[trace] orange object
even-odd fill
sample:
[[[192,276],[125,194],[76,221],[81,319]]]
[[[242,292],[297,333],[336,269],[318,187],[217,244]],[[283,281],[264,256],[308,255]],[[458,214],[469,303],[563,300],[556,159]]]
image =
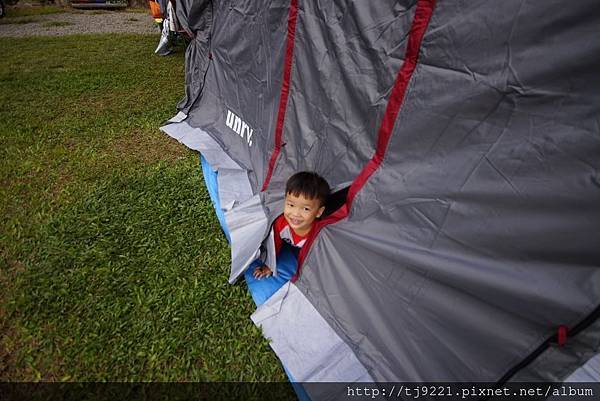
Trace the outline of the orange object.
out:
[[[152,16],[156,19],[162,19],[162,13],[161,15],[160,5],[157,1],[151,0],[149,0],[149,3]]]

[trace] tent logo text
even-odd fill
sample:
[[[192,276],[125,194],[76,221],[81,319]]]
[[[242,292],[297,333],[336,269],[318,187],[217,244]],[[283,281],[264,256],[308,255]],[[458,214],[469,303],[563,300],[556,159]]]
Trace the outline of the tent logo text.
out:
[[[252,146],[252,141],[253,129],[249,127],[249,125],[238,116],[231,111],[227,109],[226,125],[239,135],[241,137],[246,140],[249,146]]]

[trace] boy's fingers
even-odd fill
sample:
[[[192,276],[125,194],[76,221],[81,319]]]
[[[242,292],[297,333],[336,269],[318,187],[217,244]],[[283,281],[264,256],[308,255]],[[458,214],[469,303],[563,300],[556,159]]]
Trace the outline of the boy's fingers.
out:
[[[269,270],[263,266],[264,267],[258,267],[254,270],[253,275],[256,279],[260,279],[269,275]]]
[[[265,266],[261,266],[263,267],[258,267],[254,270],[253,275],[256,279],[261,279],[266,277],[270,277],[272,275],[272,271],[267,267]]]

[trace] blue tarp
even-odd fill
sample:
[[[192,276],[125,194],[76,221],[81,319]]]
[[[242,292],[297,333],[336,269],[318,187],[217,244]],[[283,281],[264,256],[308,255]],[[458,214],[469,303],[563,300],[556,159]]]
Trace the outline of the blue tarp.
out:
[[[245,273],[245,279],[254,301],[257,306],[261,305],[267,300],[292,277],[296,270],[297,260],[289,246],[283,246],[277,258],[277,265],[278,277],[273,276],[258,280],[253,277],[252,273],[257,266],[260,266],[260,261],[253,262],[250,267]]]
[[[223,210],[221,209],[220,200],[218,192],[217,172],[213,170],[213,169],[205,158],[201,154],[200,158],[203,175],[208,192],[216,212],[217,217],[226,237],[229,243],[231,240],[229,232],[227,228],[226,222]]]
[[[291,249],[284,245],[277,259],[277,267],[278,277],[270,277],[259,280],[255,279],[252,275],[253,269],[261,264],[259,260],[253,262],[245,274],[245,279],[254,301],[257,306],[261,305],[282,286],[291,279],[296,270],[297,264],[297,260]],[[218,186],[217,173],[210,165],[205,158],[201,156],[201,162],[204,179],[218,219],[226,237],[230,242],[230,235],[227,226],[223,210],[221,209],[218,191]]]
[[[297,259],[290,247],[283,246],[277,258],[277,267],[278,277],[273,276],[258,280],[253,277],[252,273],[256,267],[260,265],[260,259],[253,262],[247,270],[244,276],[253,300],[258,307],[266,301],[293,276],[297,267]],[[201,155],[200,157],[203,174],[206,186],[220,224],[229,242],[231,242],[229,231],[226,222],[224,213],[221,208],[218,190],[217,172],[213,169],[205,158]],[[302,386],[298,384],[284,366],[284,369],[298,397],[302,401],[311,401]]]

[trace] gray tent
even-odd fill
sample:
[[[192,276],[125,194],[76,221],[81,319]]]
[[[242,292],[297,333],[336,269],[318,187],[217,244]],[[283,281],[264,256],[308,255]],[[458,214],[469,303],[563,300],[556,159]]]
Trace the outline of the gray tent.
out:
[[[177,15],[194,37],[186,55],[186,97],[179,105],[180,113],[162,130],[202,153],[218,172],[220,199],[231,235],[233,283],[257,255],[262,242],[270,248],[270,225],[281,212],[285,180],[296,171],[313,169],[327,179],[341,200],[329,216],[321,220],[300,254],[298,274],[252,315],[291,374],[299,381],[452,381],[563,380],[599,352],[600,334],[600,1],[588,0],[569,2],[423,0],[379,1],[222,0],[218,1],[178,1]]]

